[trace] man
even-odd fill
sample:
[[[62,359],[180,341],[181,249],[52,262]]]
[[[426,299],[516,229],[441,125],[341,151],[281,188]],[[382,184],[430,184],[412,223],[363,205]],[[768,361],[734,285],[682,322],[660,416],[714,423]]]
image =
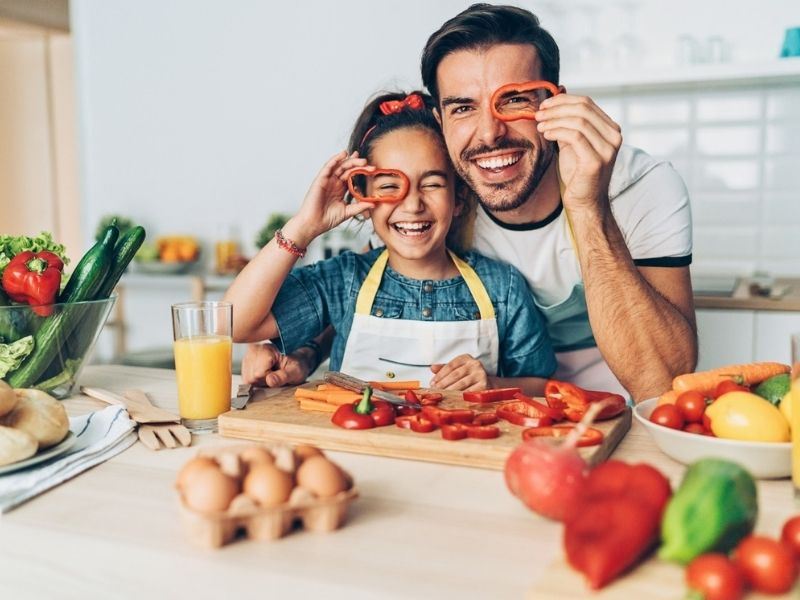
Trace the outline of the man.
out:
[[[557,45],[531,12],[516,7],[475,4],[449,21],[429,38],[422,56],[422,81],[434,97],[451,160],[478,200],[473,247],[482,253],[514,264],[524,273],[536,301],[544,313],[560,364],[556,376],[587,388],[628,391],[637,401],[667,390],[674,375],[694,370],[697,354],[696,330],[689,270],[691,259],[691,220],[686,189],[677,173],[668,165],[623,144],[619,126],[588,98],[562,93],[540,102],[534,120],[503,121],[491,111],[492,94],[503,85],[538,80],[559,84],[559,54]],[[436,371],[431,386],[448,388],[472,358],[462,355]],[[282,367],[272,375],[273,381],[300,382],[310,364],[284,357]],[[244,369],[259,375],[277,359],[273,349],[252,350]]]

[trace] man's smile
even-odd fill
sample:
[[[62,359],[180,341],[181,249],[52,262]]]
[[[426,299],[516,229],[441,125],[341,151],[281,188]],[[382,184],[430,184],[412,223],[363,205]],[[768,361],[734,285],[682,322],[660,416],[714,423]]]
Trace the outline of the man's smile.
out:
[[[473,159],[473,162],[482,169],[495,172],[499,172],[506,168],[519,162],[523,155],[523,151],[517,151],[515,152],[505,152],[488,156],[483,156]]]

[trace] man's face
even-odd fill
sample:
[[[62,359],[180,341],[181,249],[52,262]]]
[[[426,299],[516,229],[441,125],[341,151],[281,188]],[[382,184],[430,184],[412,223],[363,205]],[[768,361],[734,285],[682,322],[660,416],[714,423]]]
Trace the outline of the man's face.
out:
[[[537,130],[536,121],[526,120],[503,122],[493,117],[490,108],[490,100],[494,91],[503,85],[541,79],[541,63],[536,48],[526,44],[499,44],[486,49],[464,50],[447,55],[440,63],[437,70],[437,81],[440,99],[439,108],[442,127],[449,154],[457,172],[476,193],[484,206],[494,212],[510,211],[520,207],[529,199],[554,156],[554,144],[544,139]]]

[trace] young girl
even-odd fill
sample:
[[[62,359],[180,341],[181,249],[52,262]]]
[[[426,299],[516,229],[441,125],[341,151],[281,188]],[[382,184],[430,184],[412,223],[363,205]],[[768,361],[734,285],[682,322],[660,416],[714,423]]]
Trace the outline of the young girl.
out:
[[[415,92],[407,96],[392,93],[376,98],[365,107],[354,128],[348,153],[340,152],[326,163],[311,186],[300,209],[246,267],[229,288],[224,299],[233,303],[234,340],[241,343],[271,338],[288,354],[332,325],[335,331],[329,367],[366,380],[419,379],[426,386],[434,372],[446,373],[439,387],[464,390],[519,386],[529,393],[541,393],[543,380],[554,372],[556,363],[544,323],[519,272],[514,268],[469,251],[459,257],[446,246],[453,219],[465,209],[464,203],[457,203],[455,176],[428,96]],[[292,267],[313,239],[358,214],[370,215],[374,230],[386,246],[363,254],[347,253],[292,271]],[[358,196],[380,200],[345,202],[345,194],[351,173],[357,167],[370,173],[353,176],[353,184]],[[384,168],[402,172],[407,180],[397,173],[380,173]]]

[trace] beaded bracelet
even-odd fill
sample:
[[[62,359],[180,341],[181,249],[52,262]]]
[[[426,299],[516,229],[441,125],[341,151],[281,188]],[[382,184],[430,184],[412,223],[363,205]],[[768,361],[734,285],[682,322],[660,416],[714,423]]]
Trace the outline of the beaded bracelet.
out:
[[[306,248],[301,248],[294,242],[283,235],[282,230],[278,229],[275,234],[275,238],[279,247],[288,252],[302,259],[306,254]]]

